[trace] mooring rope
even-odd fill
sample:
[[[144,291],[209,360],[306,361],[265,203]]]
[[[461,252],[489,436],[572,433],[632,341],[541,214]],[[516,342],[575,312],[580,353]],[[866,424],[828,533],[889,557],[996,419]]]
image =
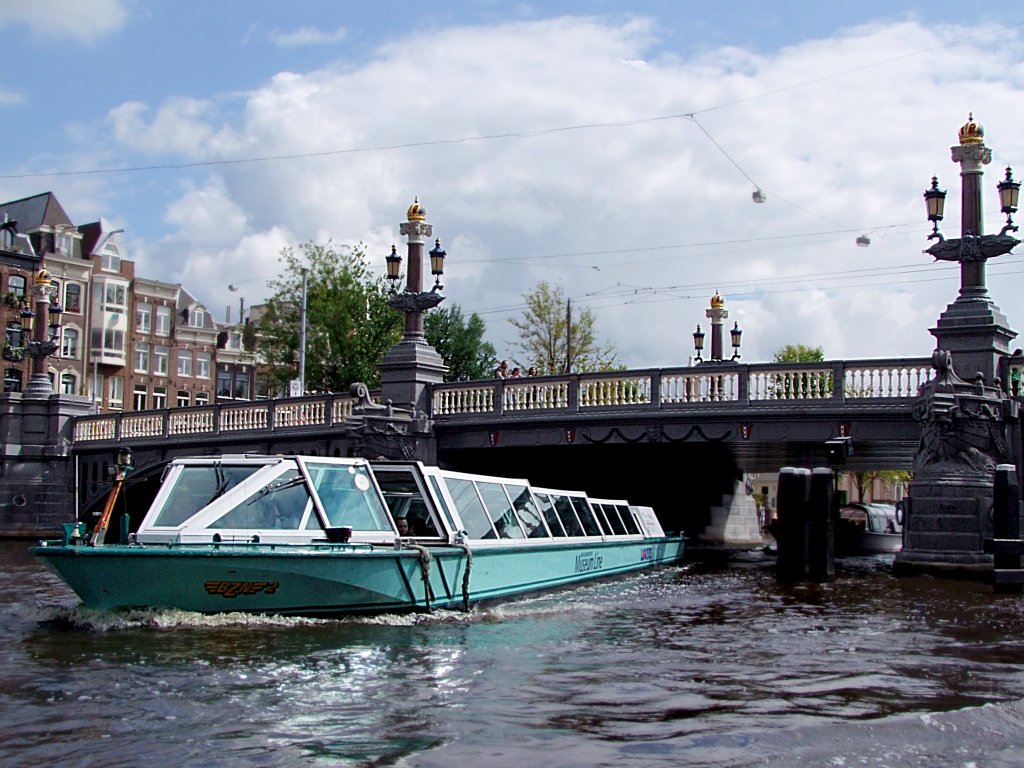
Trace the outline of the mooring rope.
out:
[[[470,574],[472,566],[472,551],[466,543],[457,544],[466,554],[466,567],[463,576],[462,584],[463,604],[463,611],[469,612],[469,588]]]
[[[431,589],[429,580],[430,574],[430,567],[433,557],[429,550],[425,547],[419,544],[409,543],[408,547],[417,551],[419,555],[419,562],[424,589],[425,607],[428,612],[432,611],[430,602],[431,596]]]

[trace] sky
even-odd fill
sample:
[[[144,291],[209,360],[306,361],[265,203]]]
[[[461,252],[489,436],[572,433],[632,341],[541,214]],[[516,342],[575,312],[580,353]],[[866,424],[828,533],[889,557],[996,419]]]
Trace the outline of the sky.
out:
[[[561,286],[576,311],[591,310],[599,336],[629,368],[685,366],[693,355],[692,334],[717,290],[743,333],[742,360],[761,363],[786,344],[821,346],[829,359],[929,356],[935,345],[929,330],[959,290],[959,268],[924,255],[929,231],[922,195],[934,174],[949,193],[942,232],[959,237],[960,181],[949,151],[970,113],[982,124],[994,157],[983,180],[986,232],[998,232],[1004,221],[994,187],[1010,164],[1024,176],[1024,9],[995,1],[970,9],[954,2],[610,2],[334,2],[253,3],[249,0],[6,0],[0,22],[6,65],[0,71],[0,201],[53,191],[75,224],[103,219],[125,232],[126,253],[141,276],[181,284],[219,318],[268,298],[267,281],[280,274],[280,249],[310,241],[362,246],[380,274],[393,242],[405,253],[399,226],[417,196],[448,254],[444,294],[466,314],[479,313],[498,354],[524,364],[510,319],[522,317],[525,297],[542,281]],[[1024,265],[1012,253],[988,263],[989,293],[1014,328],[1024,329]]]

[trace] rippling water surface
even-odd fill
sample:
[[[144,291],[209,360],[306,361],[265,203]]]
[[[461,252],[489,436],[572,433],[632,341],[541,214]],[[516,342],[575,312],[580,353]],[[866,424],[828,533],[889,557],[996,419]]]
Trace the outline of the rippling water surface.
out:
[[[0,542],[0,766],[132,766],[153,765],[665,766],[1014,766],[1024,764],[1024,598],[993,595],[985,585],[890,576],[890,558],[847,559],[828,585],[778,586],[768,557],[748,555],[716,568],[690,564],[470,613],[323,621],[157,612],[114,616],[84,611],[58,580],[25,554],[25,543]]]

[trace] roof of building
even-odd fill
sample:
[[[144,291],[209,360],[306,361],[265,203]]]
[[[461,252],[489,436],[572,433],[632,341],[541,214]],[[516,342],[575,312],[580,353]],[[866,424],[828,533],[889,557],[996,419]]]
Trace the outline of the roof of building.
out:
[[[36,230],[43,226],[56,227],[70,227],[74,226],[52,191],[0,204],[0,218],[4,213],[8,214],[10,220],[18,221],[18,232],[28,233]]]

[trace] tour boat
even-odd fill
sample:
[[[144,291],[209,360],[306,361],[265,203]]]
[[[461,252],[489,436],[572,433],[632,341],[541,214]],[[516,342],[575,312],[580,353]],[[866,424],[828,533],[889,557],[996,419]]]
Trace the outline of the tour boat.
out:
[[[138,528],[124,542],[105,543],[106,528],[128,468],[118,474],[102,518],[87,537],[82,523],[65,525],[65,538],[42,543],[31,550],[58,574],[90,609],[172,608],[205,613],[235,612],[312,616],[460,608],[680,561],[684,553],[684,536],[665,533],[652,509],[621,500],[589,498],[586,493],[533,487],[526,481],[448,471],[418,463],[307,456],[228,455],[176,459],[166,467],[159,489]]]

